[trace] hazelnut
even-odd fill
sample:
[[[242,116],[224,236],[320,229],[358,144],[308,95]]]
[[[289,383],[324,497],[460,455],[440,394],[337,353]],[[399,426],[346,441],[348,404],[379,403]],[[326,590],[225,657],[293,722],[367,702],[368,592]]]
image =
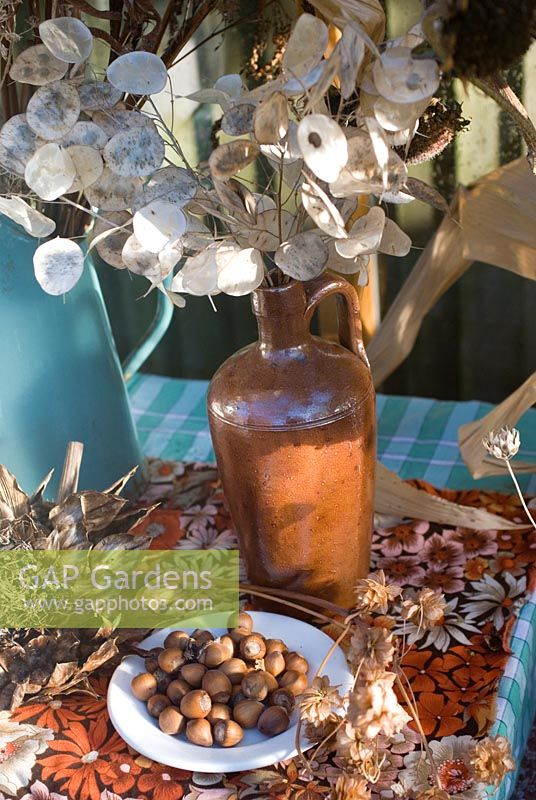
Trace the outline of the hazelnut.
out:
[[[164,709],[171,705],[171,701],[166,695],[160,694],[155,694],[148,700],[147,705],[147,709],[149,714],[153,717],[158,718]]]
[[[185,662],[185,658],[183,652],[178,648],[165,648],[158,656],[158,663],[160,668],[165,672],[169,674],[176,672]]]
[[[268,694],[278,689],[279,685],[276,678],[271,674],[265,670],[260,670],[260,672],[263,676],[266,683],[268,690]]]
[[[232,720],[218,720],[214,725],[214,740],[220,745],[224,747],[232,747],[239,743],[242,739],[244,734],[242,729],[238,723]]]
[[[266,643],[266,650],[268,654],[274,652],[279,652],[283,653],[289,650],[287,646],[281,639],[267,639],[265,643]]]
[[[202,682],[202,689],[209,694],[213,702],[222,703],[227,703],[231,697],[232,687],[230,680],[224,673],[219,670],[208,670],[204,676]]]
[[[290,723],[290,719],[288,714],[282,706],[272,706],[265,709],[259,718],[257,725],[258,730],[265,735],[270,736],[274,736],[279,734],[288,729]]]
[[[299,654],[295,652],[286,652],[284,655],[284,659],[287,670],[291,670],[305,674],[307,674],[309,666],[307,661],[304,657]]]
[[[219,719],[231,719],[231,711],[228,705],[221,703],[213,703],[212,707],[210,712],[206,718],[212,725]]]
[[[146,672],[147,673],[142,673],[134,677],[131,682],[131,688],[133,693],[136,698],[145,702],[149,700],[157,691],[157,679],[153,674]]]
[[[290,714],[294,708],[296,703],[294,695],[285,688],[280,688],[270,694],[269,701],[271,706],[281,706]]]
[[[273,651],[265,655],[264,662],[265,670],[273,676],[277,676],[286,670],[285,660],[282,653],[279,651]]]
[[[225,636],[220,640],[209,643],[203,651],[200,660],[204,664],[209,668],[218,666],[233,656],[234,650],[234,645],[229,636]]]
[[[219,667],[220,671],[227,675],[233,685],[240,684],[242,679],[248,670],[246,663],[242,659],[233,657],[223,662]]]
[[[172,675],[168,674],[159,667],[153,674],[157,681],[159,693],[165,693],[170,683],[173,679]]]
[[[233,718],[242,728],[247,729],[256,727],[259,718],[264,709],[264,705],[260,701],[247,699],[239,702],[233,707]]]
[[[195,641],[197,645],[202,645],[214,640],[214,636],[210,631],[201,629],[195,629],[191,635],[191,638]]]
[[[179,705],[181,700],[187,693],[191,691],[191,687],[183,678],[177,678],[170,683],[167,689],[166,694],[174,705]]]
[[[279,682],[280,688],[285,688],[295,696],[299,695],[304,692],[308,685],[307,676],[303,673],[292,670],[288,670],[280,677]]]
[[[189,741],[194,744],[206,747],[212,746],[213,742],[212,732],[210,723],[205,719],[193,719],[188,721],[186,727],[186,736]]]
[[[181,667],[180,671],[180,675],[192,688],[199,688],[201,685],[203,677],[208,669],[204,665],[196,663],[188,663]]]
[[[212,702],[209,694],[205,691],[201,689],[194,689],[184,696],[180,702],[180,710],[183,715],[191,719],[205,718],[209,713],[212,706]]]
[[[243,693],[240,684],[238,685],[234,685],[232,688],[230,703],[234,706],[239,702],[245,699],[247,699]]]
[[[268,696],[268,686],[264,674],[260,671],[253,671],[245,675],[241,683],[241,689],[246,698],[262,701]]]
[[[187,646],[190,639],[190,634],[184,631],[180,630],[170,632],[164,641],[164,648],[177,648],[183,651]]]
[[[266,652],[266,646],[263,637],[257,633],[253,633],[246,636],[240,640],[239,647],[240,653],[244,659],[255,660],[263,658]]]
[[[238,620],[234,614],[230,621],[235,620],[237,624],[231,626],[228,630],[230,632],[234,630],[239,630],[246,634],[251,632],[253,629],[253,620],[251,616],[247,612],[243,611],[238,614]]]
[[[175,706],[167,706],[160,714],[158,718],[159,727],[164,733],[173,735],[181,732],[186,722],[185,718]]]
[[[145,658],[145,668],[147,672],[152,674],[156,672],[157,669],[159,669],[157,654],[157,652]]]

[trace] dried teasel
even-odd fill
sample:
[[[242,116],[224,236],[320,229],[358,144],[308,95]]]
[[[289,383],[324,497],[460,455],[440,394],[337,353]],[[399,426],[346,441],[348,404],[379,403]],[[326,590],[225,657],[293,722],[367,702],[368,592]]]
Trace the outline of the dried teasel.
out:
[[[453,140],[458,132],[462,131],[470,124],[468,120],[464,119],[461,114],[461,105],[455,101],[451,101],[447,104],[439,99],[433,99],[419,119],[418,129],[407,147],[399,147],[395,149],[407,164],[413,164],[422,163],[438,156]]]

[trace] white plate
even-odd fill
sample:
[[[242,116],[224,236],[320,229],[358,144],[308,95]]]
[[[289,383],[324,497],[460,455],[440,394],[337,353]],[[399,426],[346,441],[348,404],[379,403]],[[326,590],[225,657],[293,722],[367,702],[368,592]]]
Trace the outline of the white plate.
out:
[[[109,715],[114,727],[127,744],[146,757],[168,766],[207,773],[241,771],[267,766],[296,755],[295,737],[299,714],[296,709],[293,713],[289,730],[269,739],[255,729],[245,731],[241,744],[232,748],[211,747],[205,748],[188,742],[183,735],[177,736],[166,735],[159,729],[157,721],[148,714],[145,704],[134,697],[130,688],[132,678],[144,670],[144,660],[138,656],[127,656],[116,669],[109,685],[107,699]],[[309,663],[309,674],[311,680],[333,643],[327,635],[307,623],[281,615],[263,612],[251,612],[255,629],[266,637],[283,639],[291,649],[303,655]],[[330,658],[323,674],[329,675],[332,685],[339,685],[342,695],[350,688],[352,678],[343,651],[338,646]],[[146,649],[161,646],[170,629],[156,631],[140,645]],[[225,629],[217,629],[212,632],[218,636],[225,633]],[[303,751],[311,746],[306,740],[302,742]]]

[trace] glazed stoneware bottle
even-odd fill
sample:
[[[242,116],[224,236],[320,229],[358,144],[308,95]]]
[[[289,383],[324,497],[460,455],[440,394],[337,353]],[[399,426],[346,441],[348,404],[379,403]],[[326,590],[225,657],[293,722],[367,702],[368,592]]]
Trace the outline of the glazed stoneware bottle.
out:
[[[376,447],[375,397],[370,370],[362,342],[357,292],[347,281],[329,273],[306,283],[294,282],[253,292],[252,305],[258,322],[259,340],[231,356],[214,375],[209,389],[208,404],[210,427],[223,486],[252,584],[295,590],[326,599],[346,608],[354,604],[354,582],[368,573],[372,530]],[[332,294],[337,294],[340,346],[310,334],[310,320],[319,301]]]

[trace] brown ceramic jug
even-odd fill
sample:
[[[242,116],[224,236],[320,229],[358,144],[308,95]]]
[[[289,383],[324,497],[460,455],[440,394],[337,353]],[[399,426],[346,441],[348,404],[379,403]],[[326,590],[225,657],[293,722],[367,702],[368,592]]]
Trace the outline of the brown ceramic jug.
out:
[[[375,397],[370,370],[362,342],[358,298],[355,289],[343,279],[329,273],[305,283],[293,282],[273,288],[263,288],[253,292],[252,305],[259,324],[259,340],[231,356],[214,375],[209,389],[208,404],[210,428],[223,486],[251,583],[294,590],[327,599],[346,608],[354,604],[354,582],[368,573],[372,530],[376,447]],[[314,309],[323,298],[337,294],[341,346],[311,335],[309,328]]]

